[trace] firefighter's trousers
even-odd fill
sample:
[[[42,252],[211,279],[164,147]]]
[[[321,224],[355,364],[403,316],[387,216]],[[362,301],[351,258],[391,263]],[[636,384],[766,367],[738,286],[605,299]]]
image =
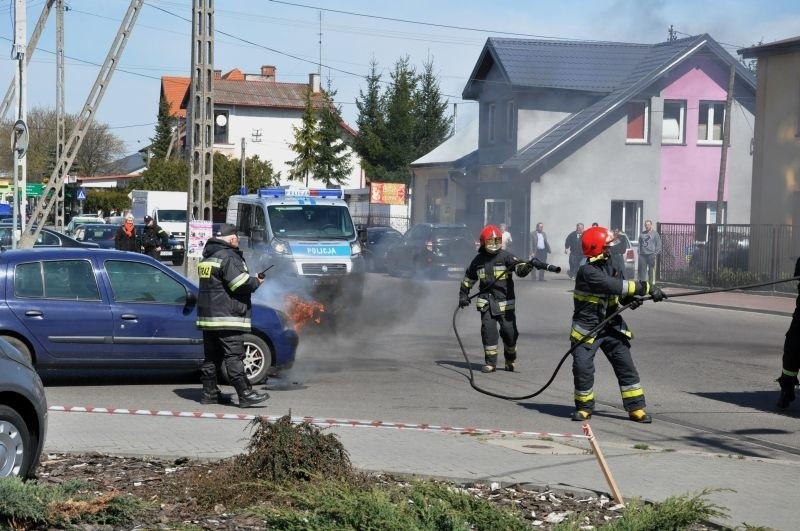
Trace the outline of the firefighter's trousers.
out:
[[[504,345],[504,356],[506,361],[512,362],[516,360],[516,343],[519,335],[517,328],[515,314],[513,310],[502,312],[493,317],[490,309],[486,308],[481,311],[481,335],[485,356],[485,361],[487,365],[495,366],[497,362],[498,347],[498,343],[501,337]]]
[[[591,342],[586,342],[577,347],[573,353],[573,372],[575,392],[574,396],[576,409],[592,411],[595,405],[595,397],[593,388],[595,371],[594,358],[598,349],[602,350],[611,364],[617,378],[622,398],[624,408],[627,412],[645,408],[645,399],[638,373],[631,357],[629,340],[619,334],[609,333],[600,335]]]

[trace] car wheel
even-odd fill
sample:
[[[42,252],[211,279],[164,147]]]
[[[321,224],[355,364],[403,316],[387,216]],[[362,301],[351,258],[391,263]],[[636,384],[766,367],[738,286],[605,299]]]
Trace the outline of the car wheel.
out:
[[[32,358],[31,353],[29,349],[25,343],[21,340],[15,337],[11,336],[0,336],[0,338],[5,340],[14,347],[32,364]]]
[[[178,258],[173,258],[172,261],[172,265],[175,266],[180,266],[183,264],[184,258],[182,257]]]
[[[0,405],[0,478],[16,476],[23,478],[29,476],[31,464],[34,460],[34,445],[28,429],[22,417],[13,409],[4,405]]]
[[[243,334],[245,355],[243,362],[246,376],[252,385],[256,385],[261,383],[267,378],[273,357],[271,349],[267,343],[259,337],[253,334]],[[224,362],[221,367],[222,378],[229,383],[230,381]]]

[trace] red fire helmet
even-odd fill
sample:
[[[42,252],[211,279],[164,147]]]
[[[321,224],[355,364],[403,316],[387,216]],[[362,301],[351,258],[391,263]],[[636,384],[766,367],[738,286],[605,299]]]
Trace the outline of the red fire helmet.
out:
[[[480,244],[487,251],[493,254],[498,252],[502,246],[502,233],[499,228],[493,225],[487,225],[482,231],[480,235]]]
[[[584,255],[591,258],[598,256],[604,253],[604,248],[614,240],[614,234],[605,227],[596,226],[585,230],[582,234],[581,241],[582,250]]]

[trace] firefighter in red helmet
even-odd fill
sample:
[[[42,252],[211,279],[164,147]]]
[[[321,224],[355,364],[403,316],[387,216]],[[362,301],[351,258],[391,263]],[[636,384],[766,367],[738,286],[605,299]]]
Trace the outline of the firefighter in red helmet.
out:
[[[644,392],[630,352],[630,341],[633,336],[621,315],[617,315],[602,328],[590,336],[588,334],[603,320],[617,310],[620,302],[626,304],[634,297],[651,296],[656,303],[667,297],[656,285],[643,281],[623,280],[624,272],[614,268],[610,259],[613,245],[618,243],[613,234],[606,228],[598,226],[587,229],[582,236],[582,250],[587,259],[577,272],[574,291],[574,309],[571,334],[572,345],[582,341],[573,351],[574,400],[576,408],[571,420],[584,421],[591,417],[595,405],[594,384],[594,356],[598,349],[602,350],[611,364],[617,377],[624,407],[632,421],[646,423],[652,422],[651,416],[646,413]]]
[[[496,371],[499,339],[503,340],[505,367],[506,371],[514,371],[517,357],[516,344],[518,337],[515,314],[515,299],[513,273],[525,278],[532,270],[534,266],[502,248],[502,231],[494,225],[488,225],[481,231],[479,252],[467,267],[459,292],[459,307],[466,307],[470,302],[469,293],[474,284],[479,281],[479,293],[476,304],[477,308],[481,315],[481,336],[486,360],[481,372],[488,373]]]

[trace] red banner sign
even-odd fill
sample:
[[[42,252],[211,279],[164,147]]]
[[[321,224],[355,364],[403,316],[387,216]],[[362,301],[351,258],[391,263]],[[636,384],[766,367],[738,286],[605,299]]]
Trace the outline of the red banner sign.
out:
[[[377,204],[390,204],[401,205],[406,203],[406,185],[401,183],[380,183],[372,182],[370,185],[370,203]]]

